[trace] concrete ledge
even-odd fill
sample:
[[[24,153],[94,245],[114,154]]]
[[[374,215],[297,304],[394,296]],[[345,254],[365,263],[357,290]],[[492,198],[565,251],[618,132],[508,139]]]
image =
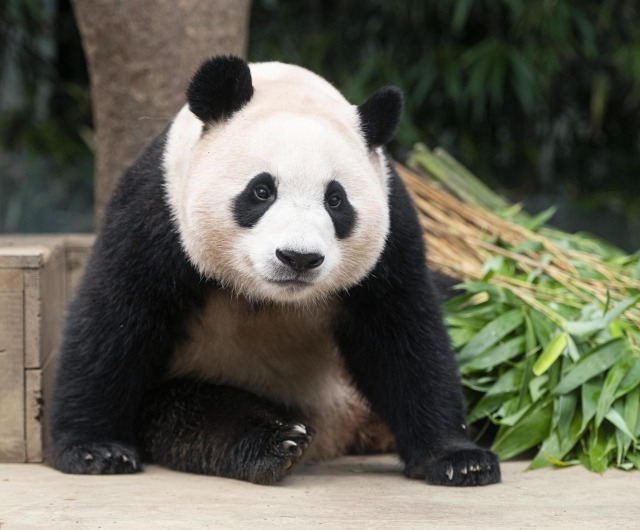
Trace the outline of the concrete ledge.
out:
[[[528,462],[503,463],[503,482],[498,485],[469,489],[436,487],[402,477],[399,464],[392,455],[369,457],[346,457],[320,465],[301,468],[277,486],[258,486],[232,480],[178,473],[150,465],[143,474],[123,476],[79,476],[65,475],[40,464],[0,464],[0,526],[1,530],[89,528],[147,529],[248,528],[255,529],[296,527],[301,528],[511,528],[640,528],[640,478],[637,473],[612,470],[600,476],[579,467],[525,472]]]

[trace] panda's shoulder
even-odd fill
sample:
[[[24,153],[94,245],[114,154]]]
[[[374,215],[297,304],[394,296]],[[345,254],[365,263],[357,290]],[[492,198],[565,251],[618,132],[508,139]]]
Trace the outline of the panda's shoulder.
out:
[[[158,268],[168,262],[187,262],[181,247],[178,231],[166,197],[165,186],[165,172],[163,161],[170,126],[168,126],[151,141],[136,160],[124,173],[115,188],[111,198],[107,205],[96,244],[98,248],[104,251],[95,253],[97,259],[108,256],[112,261],[112,267],[121,262],[144,261],[146,270],[153,270],[157,263]]]
[[[399,275],[403,277],[403,284],[411,286],[411,290],[415,289],[419,290],[423,275],[429,272],[425,256],[426,248],[421,227],[415,207],[405,184],[393,167],[393,161],[385,154],[388,171],[388,199],[390,224],[384,247],[374,268],[361,285],[372,286],[378,291],[388,281],[389,277]],[[393,289],[386,294],[393,297]]]
[[[106,216],[114,210],[120,210],[134,202],[138,204],[150,205],[154,203],[164,203],[162,184],[164,176],[163,162],[164,154],[166,149],[168,133],[171,125],[169,124],[145,147],[138,157],[126,170],[118,182],[107,206]]]

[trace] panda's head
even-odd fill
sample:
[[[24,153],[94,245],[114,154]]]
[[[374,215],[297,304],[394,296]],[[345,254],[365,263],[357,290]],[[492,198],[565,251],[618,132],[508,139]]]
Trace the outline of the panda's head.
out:
[[[217,57],[205,62],[195,74],[187,92],[188,103],[176,117],[169,132],[164,162],[167,193],[186,253],[201,273],[253,300],[292,303],[316,302],[356,284],[371,271],[383,250],[389,227],[388,190],[388,170],[382,147],[391,139],[400,117],[403,102],[399,89],[383,87],[359,107],[349,104],[331,84],[301,67],[276,63],[248,64],[234,57]]]

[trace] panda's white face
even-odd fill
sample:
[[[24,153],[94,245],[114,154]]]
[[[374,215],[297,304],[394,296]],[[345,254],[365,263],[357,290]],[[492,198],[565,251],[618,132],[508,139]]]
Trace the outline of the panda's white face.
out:
[[[381,152],[368,150],[360,131],[356,107],[350,105],[325,81],[302,68],[272,63],[251,66],[255,94],[250,102],[229,120],[212,126],[202,133],[202,123],[186,107],[180,112],[170,130],[165,159],[168,197],[181,232],[183,246],[195,266],[205,275],[251,299],[290,303],[310,303],[320,301],[359,282],[374,266],[384,247],[389,224],[387,197],[387,172]]]

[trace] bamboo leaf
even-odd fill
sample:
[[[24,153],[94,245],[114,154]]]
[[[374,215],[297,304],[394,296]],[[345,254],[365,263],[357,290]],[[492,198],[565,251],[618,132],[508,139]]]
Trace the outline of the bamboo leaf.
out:
[[[524,337],[520,336],[508,340],[501,344],[473,358],[467,364],[461,364],[460,368],[462,373],[484,370],[492,368],[511,359],[524,352]]]
[[[620,414],[614,409],[610,409],[605,416],[615,427],[621,431],[627,436],[632,439],[634,443],[638,443],[636,439]]]
[[[526,414],[533,404],[531,403],[523,407],[519,405],[519,396],[515,396],[503,402],[502,405],[495,415],[501,417],[499,424],[502,426],[513,426]]]
[[[468,421],[472,423],[494,412],[504,400],[507,395],[511,394],[521,387],[523,376],[523,370],[517,368],[513,368],[502,375],[479,401],[469,414]]]
[[[468,293],[488,293],[490,297],[496,300],[504,300],[505,296],[502,288],[483,281],[476,282],[469,282],[460,284],[455,287],[465,290]]]
[[[592,380],[584,383],[581,388],[581,395],[582,409],[583,423],[581,428],[583,431],[596,413],[598,401],[600,396],[602,384],[596,380]]]
[[[474,330],[474,334],[478,332],[486,324],[486,320],[479,318],[465,318],[450,314],[445,317],[445,322],[449,327],[468,328]]]
[[[558,434],[556,432],[552,432],[549,437],[545,440],[537,454],[532,461],[528,468],[530,470],[538,469],[554,465],[559,466],[564,466],[565,464],[555,456],[560,452],[559,444],[560,445]]]
[[[577,346],[571,336],[567,334],[567,350],[569,356],[573,362],[577,362],[581,356]]]
[[[615,400],[630,392],[636,389],[640,386],[640,359],[636,358],[632,365],[622,380],[617,390],[615,396]]]
[[[510,458],[536,445],[541,442],[548,436],[552,414],[552,405],[549,401],[538,405],[530,409],[526,415],[522,417],[520,421],[513,426],[505,429],[498,434],[492,446],[492,450],[496,452],[501,459],[505,459]]]
[[[640,300],[640,295],[620,301],[616,306],[606,312],[603,319],[605,326],[607,326],[615,319],[625,311],[631,307],[636,306]]]
[[[567,322],[565,325],[565,329],[570,333],[576,335],[587,334],[606,329],[619,315],[631,307],[637,305],[640,300],[640,295],[635,297],[629,298],[622,301],[617,304],[613,308],[609,310],[598,320],[577,322]]]
[[[535,216],[523,223],[524,227],[532,231],[535,231],[539,228],[544,225],[554,216],[557,211],[557,207],[553,206],[549,208],[535,215]]]
[[[448,331],[452,344],[454,348],[459,348],[463,346],[467,343],[476,335],[476,331],[467,327],[450,327]]]
[[[554,413],[552,421],[552,425],[553,429],[557,430],[560,436],[564,438],[568,435],[573,420],[577,412],[577,404],[580,392],[576,391],[571,393],[559,396],[554,401]]]
[[[567,322],[564,327],[567,331],[573,335],[584,335],[594,333],[603,329],[604,329],[604,325],[602,319],[594,321],[585,321]]]
[[[640,470],[640,454],[627,454],[626,457],[635,467],[636,469]]]
[[[557,329],[557,326],[537,310],[531,310],[529,313],[535,334],[540,345],[544,347],[551,341],[552,335]]]
[[[548,384],[549,378],[547,374],[542,376],[536,377],[531,380],[528,385],[530,394],[533,401],[538,401],[542,397],[548,393],[548,389],[543,387]],[[525,376],[531,372],[531,370],[525,370]]]
[[[609,454],[615,447],[614,437],[601,426],[599,429],[593,431],[589,439],[588,450],[588,455],[591,469],[596,472],[602,473],[607,469],[609,461]]]
[[[458,363],[465,363],[490,348],[522,324],[524,318],[522,313],[519,309],[515,309],[503,314],[488,324],[470,341],[465,346],[458,355]]]
[[[560,466],[573,465],[576,461],[566,462],[562,460],[572,448],[576,445],[584,430],[581,426],[583,422],[579,409],[573,416],[570,426],[565,435],[557,431],[552,431],[549,437],[543,443],[538,453],[529,467],[529,469],[535,469],[551,465]]]
[[[614,397],[617,389],[620,383],[627,373],[632,365],[634,360],[630,351],[626,356],[619,360],[608,372],[605,378],[604,387],[603,385],[597,407],[595,420],[596,426],[600,425],[603,419],[609,411],[614,401]]]
[[[571,369],[553,391],[554,394],[563,394],[571,391],[592,378],[608,369],[620,359],[627,354],[627,347],[624,342],[618,339],[615,339],[597,348],[588,355],[582,358],[570,368]]]
[[[548,370],[551,365],[555,362],[565,349],[567,345],[567,335],[564,333],[559,333],[549,342],[540,355],[533,367],[533,373],[537,376],[541,375]]]
[[[631,438],[640,436],[640,387],[637,387],[627,395],[625,399],[623,415],[624,415],[624,421],[629,427],[630,432],[634,434]]]

